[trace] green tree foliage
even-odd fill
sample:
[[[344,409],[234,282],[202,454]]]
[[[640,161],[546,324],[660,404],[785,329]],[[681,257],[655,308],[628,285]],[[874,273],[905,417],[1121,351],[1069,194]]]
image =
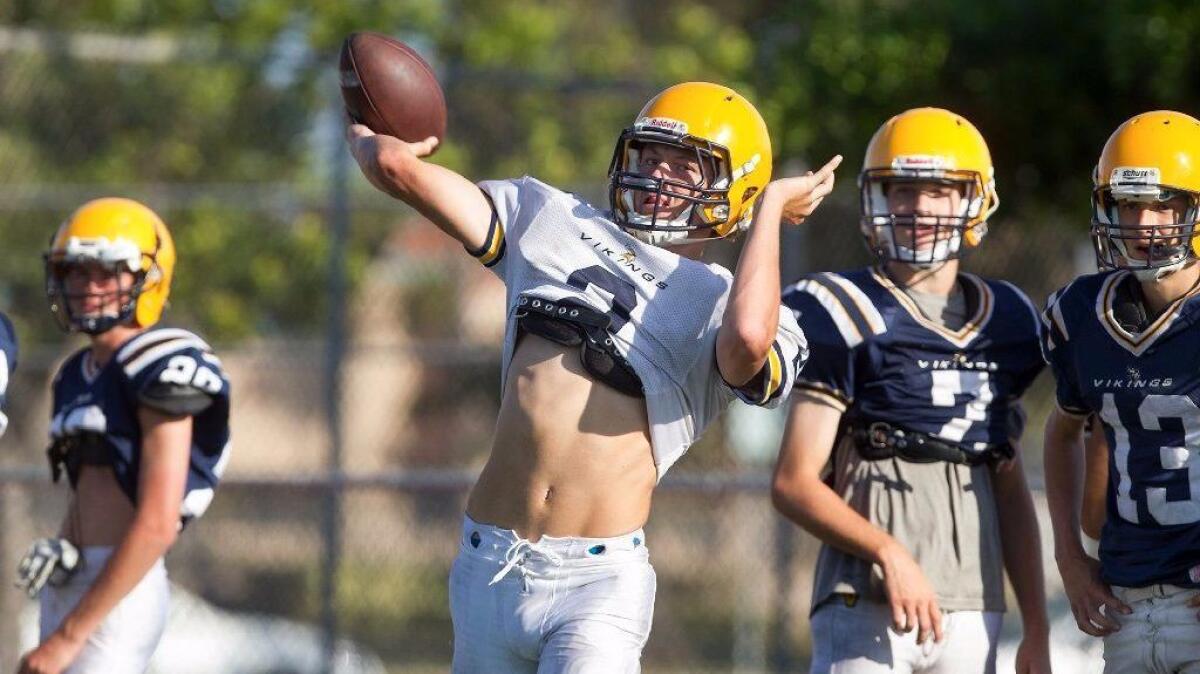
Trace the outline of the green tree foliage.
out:
[[[955,0],[817,0],[785,4],[758,21],[760,71],[755,84],[762,90],[783,154],[822,156],[843,151],[854,169],[874,129],[892,114],[921,104],[948,107],[972,119],[989,140],[1006,209],[1042,211],[1049,207],[1085,226],[1091,169],[1107,136],[1125,119],[1142,111],[1169,108],[1200,115],[1200,48],[1188,36],[1200,31],[1200,5],[1184,0],[1047,2],[1020,0],[992,3],[965,3]]]
[[[601,183],[616,135],[646,98],[665,82],[696,77],[725,80],[730,72],[745,72],[753,51],[744,33],[725,24],[716,8],[677,0],[646,8],[584,1],[441,2],[426,0],[297,4],[283,0],[176,0],[172,2],[112,0],[90,3],[18,1],[0,10],[0,25],[37,31],[38,46],[10,53],[0,71],[0,90],[7,102],[0,117],[0,179],[9,186],[10,204],[0,221],[7,247],[9,306],[26,334],[47,331],[39,254],[55,225],[84,199],[112,192],[143,198],[163,212],[179,241],[181,269],[174,294],[173,320],[198,325],[219,339],[320,329],[324,316],[327,240],[323,226],[338,98],[333,73],[337,48],[348,31],[369,29],[394,34],[414,45],[435,64],[452,109],[450,135],[435,159],[478,179],[530,173],[559,184]],[[373,193],[352,171],[356,211],[350,265],[355,282],[401,211]],[[133,36],[137,41],[103,54],[79,49],[79,37]],[[155,38],[169,55],[156,57]]]
[[[435,160],[480,179],[528,173],[599,196],[616,134],[651,94],[676,80],[707,79],[732,84],[759,104],[772,129],[777,158],[818,160],[836,152],[847,155],[841,189],[848,191],[867,139],[883,120],[906,107],[940,104],[975,120],[992,145],[1007,213],[1051,213],[1085,224],[1089,170],[1105,138],[1121,120],[1139,111],[1165,107],[1197,112],[1199,55],[1192,36],[1200,32],[1200,6],[1185,0],[967,3],[956,0],[664,1],[516,0],[364,0],[298,3],[282,0],[15,0],[0,7],[0,26],[36,30],[37,46],[7,50],[0,65],[0,183],[5,295],[24,332],[48,330],[42,299],[40,251],[51,229],[84,198],[112,192],[142,196],[165,212],[180,241],[182,267],[172,316],[228,339],[263,333],[319,331],[325,314],[327,177],[336,136],[335,51],[346,33],[372,29],[404,38],[434,63],[451,106],[448,139]],[[376,195],[352,172],[356,224],[350,252],[354,283],[402,211]],[[77,48],[80,35],[139,37],[119,58]],[[168,57],[144,56],[158,42]]]

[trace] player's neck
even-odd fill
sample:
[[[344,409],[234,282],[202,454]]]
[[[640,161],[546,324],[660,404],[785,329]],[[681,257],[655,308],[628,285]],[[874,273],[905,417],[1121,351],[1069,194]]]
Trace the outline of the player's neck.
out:
[[[1195,286],[1200,279],[1200,265],[1193,259],[1183,268],[1157,281],[1143,281],[1139,282],[1149,315],[1159,315],[1174,301],[1185,294]]]
[[[953,291],[957,281],[958,269],[958,260],[952,259],[932,269],[919,269],[902,262],[891,261],[886,264],[886,272],[893,282],[904,289],[930,295],[950,296]]]
[[[664,246],[666,249],[680,256],[693,260],[700,260],[702,256],[707,241],[696,241],[694,242],[677,244],[673,244],[669,246]]]
[[[104,366],[124,343],[144,330],[133,326],[118,325],[100,334],[91,336],[91,354],[93,362],[98,366]]]

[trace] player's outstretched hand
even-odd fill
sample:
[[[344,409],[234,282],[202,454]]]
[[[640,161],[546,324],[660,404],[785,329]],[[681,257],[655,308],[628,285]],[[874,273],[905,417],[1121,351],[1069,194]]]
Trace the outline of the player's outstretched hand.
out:
[[[1058,565],[1074,617],[1080,630],[1090,635],[1100,637],[1106,636],[1119,630],[1121,624],[1115,619],[1114,612],[1129,614],[1133,610],[1114,596],[1109,588],[1100,578],[1099,561],[1085,555],[1073,558],[1060,559]]]
[[[924,644],[931,636],[937,643],[943,639],[942,616],[933,588],[915,560],[900,544],[896,543],[880,554],[880,565],[883,571],[886,591],[893,616],[893,628],[900,633],[906,633],[918,628],[917,644]]]
[[[814,212],[824,198],[832,191],[834,184],[834,171],[842,161],[842,155],[836,155],[816,172],[809,171],[805,175],[774,180],[768,186],[764,198],[776,199],[782,206],[782,221],[798,225]]]
[[[404,154],[420,158],[430,155],[439,143],[437,137],[432,136],[415,143],[409,143],[391,136],[376,134],[365,125],[357,124],[350,124],[347,129],[347,141],[351,152],[363,173],[376,188],[395,196],[395,174],[391,169]]]

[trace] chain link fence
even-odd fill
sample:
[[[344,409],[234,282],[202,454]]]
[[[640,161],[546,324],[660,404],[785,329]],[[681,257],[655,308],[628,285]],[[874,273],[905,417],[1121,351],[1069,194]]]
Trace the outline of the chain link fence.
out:
[[[332,87],[308,86],[269,55],[251,58],[150,41],[85,48],[70,40],[0,30],[0,97],[18,103],[0,110],[0,221],[5,269],[0,298],[19,326],[24,356],[10,386],[11,428],[0,444],[0,577],[8,577],[31,538],[53,534],[66,510],[67,488],[50,483],[44,457],[51,375],[62,357],[84,343],[55,332],[41,292],[41,252],[56,225],[87,198],[109,194],[136,196],[156,207],[172,227],[179,246],[178,282],[167,320],[211,336],[234,384],[234,457],[212,509],[185,532],[167,558],[175,593],[170,626],[157,656],[155,672],[445,672],[452,646],[446,583],[468,487],[486,457],[499,400],[499,349],[503,328],[503,287],[431,226],[368,189],[345,165]],[[717,422],[661,487],[647,531],[659,585],[654,626],[644,659],[646,672],[797,671],[809,653],[807,611],[817,542],[774,515],[767,486],[780,418],[739,414]],[[967,260],[966,268],[1012,280],[1038,302],[1088,264],[1082,227],[1059,221],[1023,222],[1002,211],[982,249]],[[808,225],[785,235],[785,275],[865,264],[852,187],[843,187]],[[19,653],[36,639],[35,607],[6,582],[0,585],[0,670],[12,671]],[[145,109],[133,120],[95,101],[156,97],[189,110]],[[238,141],[223,150],[203,146],[215,130],[197,128],[208,115],[218,115]],[[1038,429],[1050,402],[1047,376],[1032,391],[1030,429]],[[137,168],[143,162],[160,162],[168,182],[145,182]],[[1040,475],[1039,433],[1029,432],[1030,473]],[[187,92],[176,91],[179,68],[204,73]],[[229,84],[222,101],[209,101],[202,89],[213,79]],[[713,258],[733,267],[736,243],[712,250]],[[230,176],[220,181],[195,164],[225,166]],[[487,142],[485,124],[460,124],[481,135],[460,142]],[[487,100],[486,82],[471,80],[473,100]],[[577,191],[600,199],[604,186],[595,183]],[[116,157],[112,168],[96,162],[92,154]],[[316,55],[303,62],[329,69]]]

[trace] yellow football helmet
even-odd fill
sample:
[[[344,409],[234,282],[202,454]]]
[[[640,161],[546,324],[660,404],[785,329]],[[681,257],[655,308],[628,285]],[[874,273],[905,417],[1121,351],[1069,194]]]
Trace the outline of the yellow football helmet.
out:
[[[623,131],[618,140],[609,171],[609,197],[615,223],[639,238],[654,244],[677,243],[688,238],[692,230],[708,230],[706,238],[721,238],[749,227],[755,203],[770,180],[772,169],[771,143],[765,122],[752,104],[730,88],[706,82],[687,82],[670,87],[648,101],[631,126]],[[696,158],[702,176],[697,184],[646,175],[639,171],[639,154],[647,143],[658,143],[682,149]],[[674,218],[660,218],[657,210],[648,215],[637,212],[634,200],[646,197],[680,199],[690,205]]]
[[[175,263],[175,250],[168,228],[151,209],[134,200],[122,198],[101,198],[86,203],[59,227],[46,254],[46,290],[52,312],[62,328],[96,335],[122,323],[145,328],[159,321],[168,297]],[[117,291],[119,309],[114,313],[84,312],[72,306],[92,294],[75,288],[68,292],[67,277],[72,268],[82,264],[97,265],[113,273],[130,272],[134,279],[128,287],[121,285]]]
[[[1140,114],[1121,124],[1106,142],[1094,171],[1092,239],[1101,268],[1131,269],[1141,280],[1157,280],[1175,271],[1200,254],[1200,243],[1195,226],[1200,218],[1200,120],[1182,113],[1164,110]],[[1176,199],[1185,207],[1176,222],[1151,226],[1121,225],[1118,211],[1122,203],[1165,204]],[[1141,253],[1130,255],[1130,242],[1145,249]]]
[[[861,230],[869,249],[882,261],[896,260],[920,267],[929,267],[957,257],[963,245],[977,246],[987,232],[987,220],[999,207],[999,199],[994,180],[994,169],[986,142],[976,127],[963,117],[943,109],[926,107],[907,110],[891,118],[878,129],[869,143],[859,179],[861,198]],[[960,212],[954,215],[894,214],[888,206],[887,192],[894,185],[901,182],[930,183],[955,186],[961,190]],[[903,245],[904,237],[897,238],[896,227],[914,228],[919,222],[934,229],[932,244],[925,250]],[[906,238],[913,242],[915,234]]]

